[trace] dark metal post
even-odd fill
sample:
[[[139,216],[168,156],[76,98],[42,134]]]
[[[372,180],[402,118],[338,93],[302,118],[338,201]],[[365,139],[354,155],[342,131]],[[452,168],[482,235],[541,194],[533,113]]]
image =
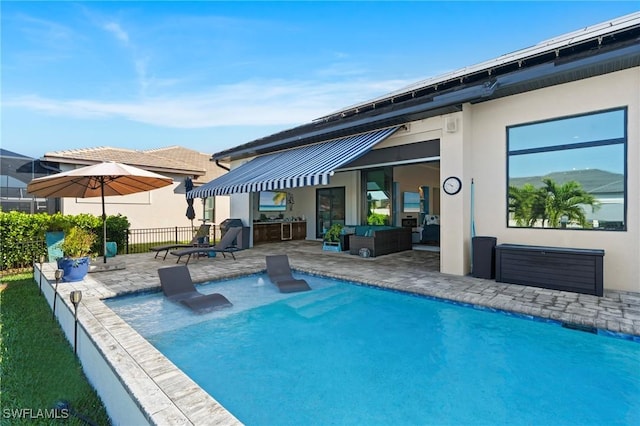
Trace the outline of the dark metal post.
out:
[[[102,246],[103,250],[103,263],[105,264],[107,263],[106,242],[107,244],[106,221],[105,203],[104,194],[104,187],[105,179],[103,176],[100,180],[101,186],[101,193],[102,209],[103,231],[103,242]]]
[[[77,321],[78,306],[82,298],[82,292],[78,290],[70,292],[70,300],[74,306],[74,354],[77,354],[77,331],[78,319]]]
[[[55,279],[56,281],[54,291],[54,296],[52,314],[52,319],[56,320],[55,319],[55,313],[57,297],[57,291],[59,280],[63,277],[64,273],[65,272],[61,269],[57,269],[55,272]]]
[[[40,255],[39,258],[40,269],[39,286],[40,293],[42,294],[42,281],[43,271],[44,255]]]

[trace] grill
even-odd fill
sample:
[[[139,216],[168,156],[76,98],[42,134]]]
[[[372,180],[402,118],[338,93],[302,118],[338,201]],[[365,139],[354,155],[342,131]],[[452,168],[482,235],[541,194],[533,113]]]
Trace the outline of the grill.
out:
[[[227,219],[222,222],[221,222],[219,226],[221,234],[221,236],[224,236],[228,230],[232,227],[243,227],[243,224],[241,219]]]
[[[233,227],[238,227],[242,228],[241,232],[238,235],[234,243],[235,246],[240,249],[245,249],[249,248],[249,242],[250,228],[243,226],[242,219],[227,219],[220,223],[219,227],[222,238],[228,230]]]

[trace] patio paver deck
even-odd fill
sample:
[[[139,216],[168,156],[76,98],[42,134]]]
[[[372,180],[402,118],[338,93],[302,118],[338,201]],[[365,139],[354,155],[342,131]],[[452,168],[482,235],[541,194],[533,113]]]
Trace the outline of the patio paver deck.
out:
[[[439,253],[435,252],[413,250],[372,258],[362,258],[348,254],[323,251],[320,243],[313,241],[292,241],[284,243],[264,244],[236,253],[237,260],[218,258],[204,258],[189,263],[189,268],[194,281],[206,281],[259,272],[265,269],[265,255],[281,253],[288,255],[293,269],[308,272],[446,299],[550,319],[632,335],[640,337],[640,293],[605,290],[604,297],[503,283],[466,276],[456,276],[439,273]],[[94,274],[94,278],[103,284],[114,295],[160,287],[157,268],[174,264],[175,258],[171,255],[164,261],[145,253],[125,256],[127,269]]]

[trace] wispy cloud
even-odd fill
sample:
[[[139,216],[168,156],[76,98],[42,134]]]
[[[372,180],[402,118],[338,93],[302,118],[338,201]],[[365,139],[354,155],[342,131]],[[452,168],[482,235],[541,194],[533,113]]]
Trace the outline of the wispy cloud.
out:
[[[312,81],[250,81],[217,87],[201,93],[173,96],[161,96],[116,102],[105,102],[87,99],[62,100],[33,95],[15,97],[3,100],[4,107],[25,109],[49,115],[89,120],[98,119],[120,118],[156,126],[171,128],[200,128],[242,125],[287,125],[304,123],[352,103],[378,96],[408,83],[400,80],[327,83]]]
[[[148,54],[143,54],[142,49],[138,46],[130,35],[130,32],[123,23],[112,17],[107,17],[99,16],[85,8],[85,13],[95,25],[112,36],[121,43],[134,71],[140,94],[144,96],[151,85],[153,84],[153,79],[149,75],[148,69],[150,58]]]
[[[69,27],[56,22],[23,14],[17,14],[15,17],[16,22],[20,23],[22,33],[31,40],[39,44],[45,42],[52,44],[71,41],[75,38],[75,32]]]
[[[127,45],[129,45],[129,36],[127,32],[116,22],[108,22],[103,25],[103,27],[105,30],[113,34],[117,39],[121,41]]]

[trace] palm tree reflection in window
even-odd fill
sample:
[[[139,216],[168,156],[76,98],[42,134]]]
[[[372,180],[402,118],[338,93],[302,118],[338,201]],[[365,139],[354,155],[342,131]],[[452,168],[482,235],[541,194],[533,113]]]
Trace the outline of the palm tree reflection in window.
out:
[[[583,189],[581,184],[575,181],[568,181],[560,185],[549,178],[542,179],[544,186],[537,188],[529,183],[519,187],[509,186],[509,212],[516,225],[522,227],[536,227],[557,228],[572,227],[591,228],[592,224],[587,221],[584,207],[591,207],[595,212],[599,207],[599,203],[594,196]]]

